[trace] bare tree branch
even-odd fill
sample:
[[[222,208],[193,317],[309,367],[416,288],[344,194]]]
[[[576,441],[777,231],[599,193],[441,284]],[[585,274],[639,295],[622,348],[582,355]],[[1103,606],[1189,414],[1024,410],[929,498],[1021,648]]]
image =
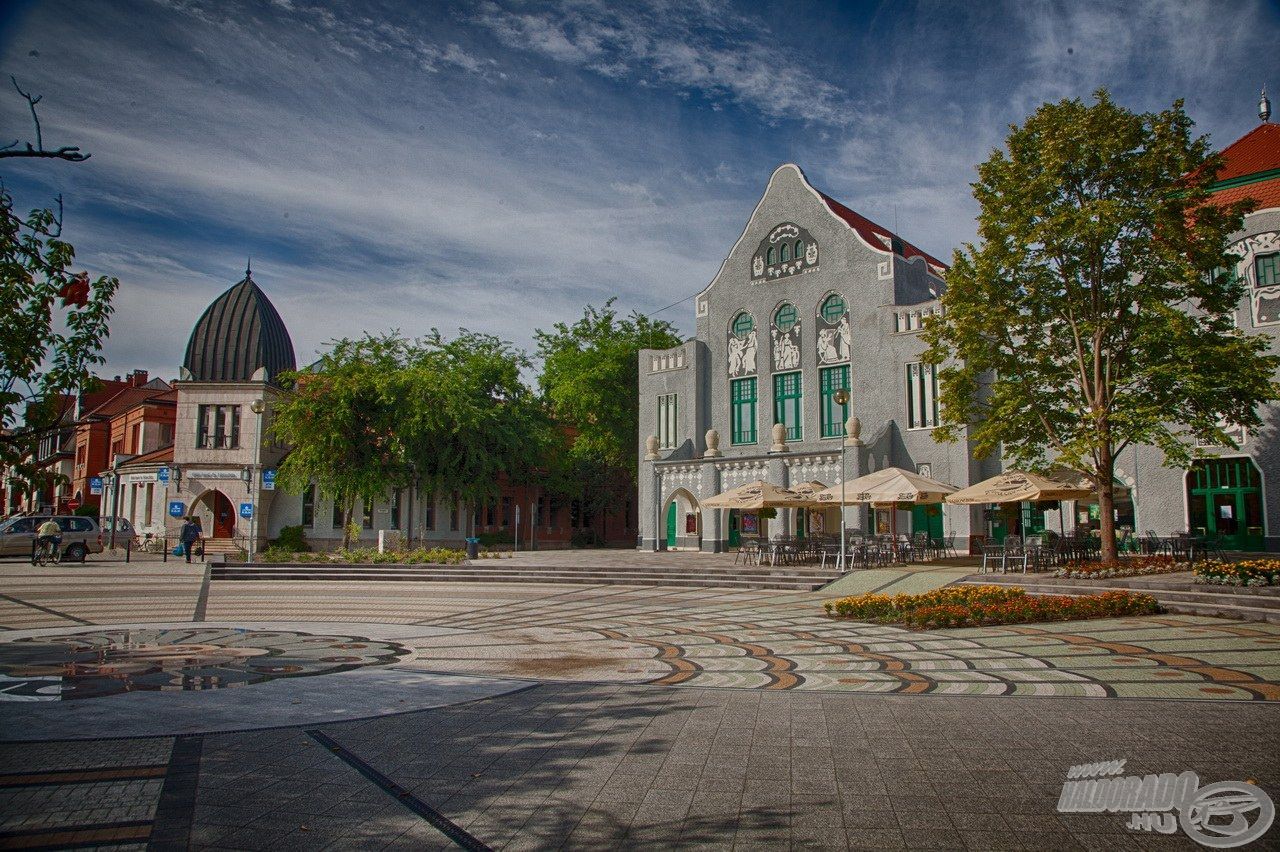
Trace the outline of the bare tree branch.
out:
[[[88,159],[91,155],[86,153],[81,153],[78,146],[63,146],[54,150],[46,150],[43,146],[42,131],[36,108],[43,95],[32,95],[22,90],[15,77],[11,75],[11,80],[18,93],[28,102],[36,132],[36,144],[34,148],[28,141],[24,148],[17,148],[18,140],[0,150],[0,158],[13,157],[62,159],[73,162],[81,162]]]

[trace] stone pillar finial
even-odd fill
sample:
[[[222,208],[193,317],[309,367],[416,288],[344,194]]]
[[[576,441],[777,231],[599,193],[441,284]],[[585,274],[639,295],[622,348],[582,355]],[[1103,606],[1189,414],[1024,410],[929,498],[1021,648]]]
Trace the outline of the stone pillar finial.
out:
[[[850,416],[846,422],[846,437],[844,443],[848,446],[861,446],[863,443],[860,437],[861,429],[861,421],[855,416]]]
[[[781,423],[775,423],[772,428],[772,444],[769,452],[776,453],[786,452],[786,427]]]
[[[646,450],[645,460],[653,461],[659,459],[658,448],[658,440],[657,436],[651,435],[647,437],[645,442]]]
[[[722,454],[718,446],[720,438],[718,431],[715,429],[709,429],[705,435],[706,449],[704,453],[704,457],[711,458],[721,457]]]

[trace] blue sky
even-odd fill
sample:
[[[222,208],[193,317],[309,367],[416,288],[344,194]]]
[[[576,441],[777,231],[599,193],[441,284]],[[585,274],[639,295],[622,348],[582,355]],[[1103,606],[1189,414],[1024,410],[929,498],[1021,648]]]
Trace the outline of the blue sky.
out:
[[[974,234],[973,169],[1039,103],[1107,87],[1131,109],[1161,109],[1181,97],[1201,130],[1223,146],[1254,127],[1260,86],[1280,95],[1280,6],[1261,2],[993,2],[911,3],[533,2],[324,4],[301,0],[154,0],[75,2],[13,4],[0,11],[0,70],[41,95],[45,145],[77,144],[94,155],[86,164],[4,161],[0,173],[24,208],[43,204],[60,191],[66,198],[66,233],[85,267],[121,278],[106,373],[139,368],[173,378],[192,325],[207,303],[242,276],[246,257],[291,330],[300,363],[333,337],[397,328],[408,334],[466,326],[531,346],[532,332],[616,295],[625,310],[653,311],[703,289],[738,235],[775,166],[798,162],[818,187],[943,259]],[[23,101],[0,91],[0,136],[31,138]],[[662,313],[690,334],[692,303]]]

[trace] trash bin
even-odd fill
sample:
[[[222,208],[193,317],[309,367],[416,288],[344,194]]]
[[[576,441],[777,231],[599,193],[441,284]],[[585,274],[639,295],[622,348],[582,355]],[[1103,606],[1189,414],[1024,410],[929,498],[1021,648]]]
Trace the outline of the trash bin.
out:
[[[478,552],[479,538],[475,537],[465,537],[466,549],[466,555],[468,559],[478,559]]]

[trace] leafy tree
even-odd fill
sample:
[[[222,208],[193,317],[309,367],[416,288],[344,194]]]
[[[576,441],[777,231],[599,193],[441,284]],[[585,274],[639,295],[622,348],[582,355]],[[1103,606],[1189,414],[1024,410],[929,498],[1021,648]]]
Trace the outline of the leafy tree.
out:
[[[1277,396],[1274,377],[1280,358],[1268,354],[1266,338],[1238,333],[1232,320],[1245,285],[1233,276],[1214,272],[1235,266],[1225,251],[1229,234],[1239,229],[1249,204],[1213,205],[1209,190],[1221,165],[1205,137],[1194,138],[1180,100],[1163,112],[1134,114],[1116,105],[1103,90],[1089,106],[1075,99],[1041,106],[979,169],[973,192],[981,207],[978,244],[957,249],[942,300],[944,314],[926,325],[927,361],[941,365],[942,425],[934,433],[941,440],[969,439],[980,457],[1000,450],[1017,465],[1041,469],[1053,461],[1083,471],[1095,485],[1101,512],[1104,559],[1116,556],[1112,486],[1117,455],[1131,443],[1154,445],[1163,451],[1167,466],[1187,466],[1198,440],[1233,445],[1222,424],[1259,425],[1257,406]]]
[[[401,413],[396,393],[398,376],[411,345],[394,334],[334,341],[329,351],[308,369],[282,374],[278,380],[291,392],[278,399],[273,408],[272,435],[292,448],[278,470],[279,487],[299,493],[312,483],[342,508],[343,548],[350,546],[352,513],[356,499],[370,500],[408,482],[408,469],[397,430]]]
[[[0,185],[0,321],[0,467],[8,467],[14,480],[34,483],[45,477],[35,466],[34,452],[41,437],[65,427],[65,419],[72,411],[75,392],[94,388],[91,367],[104,361],[99,351],[108,333],[108,322],[113,310],[111,301],[120,284],[116,278],[103,276],[91,280],[87,272],[73,272],[74,248],[62,238],[62,199],[58,196],[56,209],[34,209],[24,218],[15,212],[14,199],[5,185]],[[90,157],[71,145],[46,151],[35,106],[41,98],[22,91],[14,79],[14,87],[28,101],[38,142],[19,149],[17,140],[0,149],[0,157],[48,158],[80,162]]]
[[[530,476],[545,448],[546,422],[529,388],[520,379],[521,371],[530,367],[527,356],[495,337],[463,331],[450,340],[434,330],[424,338],[409,341],[396,333],[337,341],[313,367],[281,376],[291,391],[276,404],[272,435],[293,448],[278,470],[281,487],[298,492],[312,483],[343,506],[344,548],[352,543],[351,515],[355,499],[372,500],[397,487],[420,486],[428,493],[457,493],[471,501],[497,493],[503,481],[518,482]]]
[[[518,484],[532,480],[548,450],[549,424],[537,400],[520,375],[532,366],[526,354],[499,338],[460,329],[458,337],[447,339],[436,329],[412,347],[405,371],[397,380],[405,407],[403,423],[406,457],[427,493],[457,493],[465,499],[475,501],[496,495],[504,482]]]
[[[581,318],[572,324],[556,323],[551,331],[536,330],[537,352],[543,366],[538,385],[556,423],[570,429],[555,472],[563,493],[580,498],[588,509],[614,508],[635,488],[639,450],[637,427],[639,419],[638,363],[641,348],[665,349],[682,343],[672,324],[635,313],[620,319],[611,299],[600,309],[587,305]]]

